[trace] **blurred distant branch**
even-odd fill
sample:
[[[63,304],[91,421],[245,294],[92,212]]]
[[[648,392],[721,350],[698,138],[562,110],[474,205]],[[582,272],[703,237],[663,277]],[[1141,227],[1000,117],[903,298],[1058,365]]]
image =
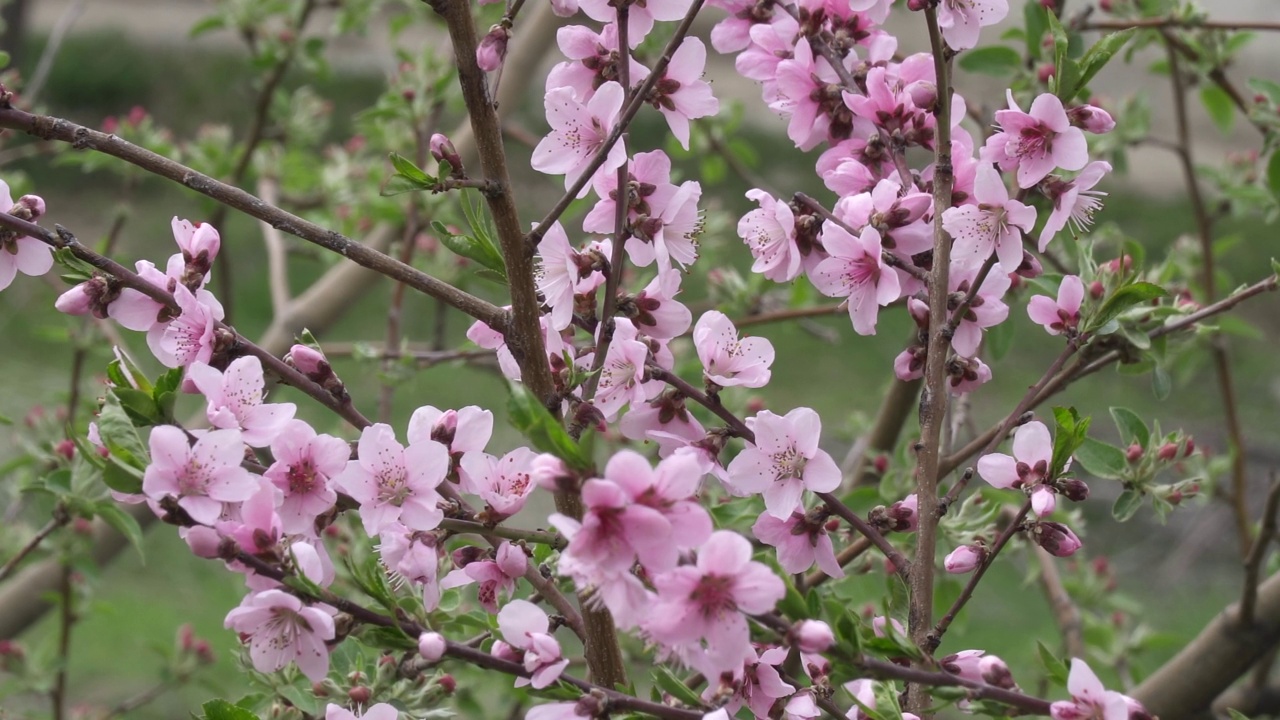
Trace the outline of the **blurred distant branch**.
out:
[[[66,36],[84,10],[85,0],[74,0],[66,8],[53,28],[30,80],[24,87],[23,96],[25,102],[34,106],[42,90]]]
[[[1271,488],[1268,494],[1262,516],[1260,531],[1254,540],[1244,564],[1244,586],[1240,606],[1240,623],[1246,627],[1252,624],[1257,601],[1259,576],[1263,560],[1276,536],[1277,510],[1280,505],[1280,479],[1273,475]]]
[[[1036,546],[1032,548],[1039,566],[1041,583],[1054,614],[1055,619],[1062,635],[1067,657],[1084,657],[1085,653],[1082,618],[1079,609],[1072,600],[1063,583],[1053,556],[1041,547]]]
[[[25,558],[33,551],[52,533],[69,522],[71,518],[70,514],[60,507],[55,509],[52,519],[33,535],[15,555],[0,568],[0,582],[9,577],[21,562]]]

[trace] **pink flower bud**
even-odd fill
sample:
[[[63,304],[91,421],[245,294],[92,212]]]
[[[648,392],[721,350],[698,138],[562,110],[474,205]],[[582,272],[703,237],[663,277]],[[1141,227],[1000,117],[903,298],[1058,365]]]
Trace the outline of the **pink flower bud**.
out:
[[[917,495],[913,493],[901,501],[894,503],[889,510],[889,514],[895,523],[891,529],[900,532],[914,532],[918,527],[918,500]]]
[[[372,692],[368,687],[362,686],[357,686],[352,688],[348,692],[348,698],[354,703],[358,705],[362,705],[368,702],[372,696]]]
[[[1024,249],[1022,261],[1015,273],[1020,277],[1030,280],[1042,276],[1044,271],[1039,259]]]
[[[575,476],[560,459],[550,454],[542,454],[533,459],[531,477],[538,486],[547,490],[556,491],[574,484]]]
[[[966,650],[944,657],[939,664],[943,671],[970,681],[981,681],[980,664],[981,659],[986,653],[982,650]]]
[[[1037,517],[1046,517],[1052,514],[1056,508],[1056,493],[1053,488],[1042,484],[1031,493],[1032,508]]]
[[[1179,447],[1177,443],[1166,443],[1160,447],[1157,453],[1157,457],[1161,460],[1166,461],[1171,461],[1177,458],[1179,451]]]
[[[1184,453],[1184,457],[1187,457],[1191,455],[1195,452],[1195,445],[1193,437],[1189,436],[1185,439]]]
[[[927,0],[908,0],[907,6],[910,11],[923,11],[932,4]]]
[[[1089,487],[1084,481],[1077,478],[1067,478],[1059,481],[1058,485],[1060,492],[1073,502],[1081,502],[1087,499],[1089,495]]]
[[[448,696],[455,692],[457,685],[456,679],[450,674],[441,675],[437,680],[437,682],[441,688]]]
[[[1137,463],[1141,459],[1144,454],[1144,449],[1138,443],[1133,443],[1126,449],[1126,459],[1131,464]]]
[[[419,654],[429,662],[435,662],[441,659],[444,655],[447,647],[445,639],[439,633],[431,632],[421,633],[418,643]]]
[[[982,680],[988,684],[1005,689],[1013,689],[1017,686],[1006,663],[999,657],[992,655],[982,657],[979,663],[979,669]]]
[[[480,69],[486,72],[493,72],[500,68],[505,58],[508,43],[510,36],[510,30],[500,25],[493,25],[487,35],[482,39],[476,52],[476,59]]]
[[[965,545],[957,548],[947,555],[944,561],[944,568],[948,573],[957,574],[969,573],[974,570],[982,563],[985,556],[985,549],[979,545]]]
[[[15,204],[14,208],[9,211],[12,214],[33,221],[43,216],[46,211],[46,203],[40,196],[34,195],[23,195]],[[15,211],[19,207],[22,207],[22,215]]]
[[[69,439],[64,439],[57,444],[54,449],[54,452],[68,460],[72,460],[74,458],[76,447],[74,442]]]
[[[1037,71],[1037,77],[1041,83],[1047,83],[1050,78],[1054,76],[1056,69],[1054,65],[1050,63],[1045,63],[1040,66]]]
[[[1072,555],[1082,547],[1082,543],[1076,535],[1065,525],[1055,522],[1041,522],[1032,527],[1032,533],[1034,540],[1049,553],[1057,557],[1068,557]]]
[[[1094,134],[1105,134],[1114,129],[1116,124],[1112,116],[1106,111],[1096,106],[1090,105],[1083,105],[1067,110],[1068,117],[1071,124]]]
[[[502,640],[494,641],[494,643],[489,653],[494,657],[512,662],[522,662],[523,657],[523,653]]]
[[[937,102],[937,87],[934,82],[926,80],[921,80],[909,84],[905,89],[911,98],[916,107],[926,112],[932,112]]]
[[[294,344],[285,359],[302,373],[310,377],[331,373],[332,371],[323,353],[309,346],[301,344]]]
[[[794,630],[796,642],[801,652],[812,654],[825,652],[833,646],[835,642],[834,634],[830,626],[825,622],[813,620],[804,620],[797,625]]]
[[[1094,281],[1090,282],[1089,293],[1092,299],[1097,300],[1102,298],[1105,293],[1105,286],[1099,281]]]
[[[438,162],[447,162],[451,169],[451,176],[458,176],[462,174],[463,168],[463,163],[457,151],[447,136],[437,133],[431,136],[429,144],[429,150],[434,159]]]

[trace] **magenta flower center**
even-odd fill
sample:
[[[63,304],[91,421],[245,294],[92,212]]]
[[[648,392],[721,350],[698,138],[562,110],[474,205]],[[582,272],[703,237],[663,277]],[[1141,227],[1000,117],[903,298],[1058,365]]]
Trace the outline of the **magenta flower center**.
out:
[[[700,579],[690,595],[690,599],[705,618],[716,617],[725,611],[736,609],[732,596],[733,584],[733,578],[725,576],[711,575],[705,575]]]
[[[299,463],[290,467],[287,476],[290,495],[311,493],[317,485],[317,474],[311,460],[304,460]]]
[[[1048,154],[1052,151],[1052,140],[1056,134],[1042,123],[1038,123],[1034,126],[1022,129],[1019,136],[1014,154],[1018,157],[1036,157]]]

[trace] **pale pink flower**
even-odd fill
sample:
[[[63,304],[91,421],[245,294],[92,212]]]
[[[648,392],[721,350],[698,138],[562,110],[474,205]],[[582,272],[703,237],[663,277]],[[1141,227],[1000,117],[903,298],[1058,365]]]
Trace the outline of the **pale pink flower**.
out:
[[[502,333],[481,321],[475,321],[467,331],[467,338],[482,348],[495,350],[500,370],[506,378],[518,382],[521,378],[521,370]],[[552,327],[551,319],[545,314],[539,317],[539,324],[544,336],[544,345],[549,358],[559,358],[566,347],[560,332]]]
[[[828,86],[838,86],[839,80],[835,72],[824,58],[815,56],[807,37],[802,37],[795,45],[794,56],[778,63],[775,86],[776,96],[769,106],[773,110],[789,117],[788,136],[801,150],[810,150],[827,137],[830,120],[828,114],[822,111],[822,103]]]
[[[14,231],[0,230],[0,290],[7,288],[19,272],[31,276],[38,276],[49,272],[54,262],[52,248],[40,240],[25,236],[19,236]],[[45,213],[45,202],[37,196],[31,195],[23,196],[16,204],[12,201],[9,186],[0,179],[0,211],[33,222]]]
[[[887,305],[901,297],[898,275],[884,263],[880,232],[868,225],[856,238],[830,220],[823,224],[822,244],[830,256],[817,265],[810,277],[817,290],[830,297],[847,297],[847,307],[855,332],[861,335],[875,335],[879,307]]]
[[[941,659],[938,664],[943,671],[969,681],[978,682],[983,682],[981,671],[981,660],[986,654],[984,650],[970,649],[951,654]]]
[[[492,411],[475,406],[468,406],[455,410],[441,410],[429,405],[416,409],[409,421],[406,437],[410,445],[433,440],[448,447],[450,455],[459,455],[471,452],[480,452],[484,450],[492,435],[494,420]]]
[[[1043,518],[1053,514],[1056,508],[1056,502],[1057,492],[1053,487],[1046,485],[1039,485],[1032,491],[1031,495],[1032,511],[1038,517]]]
[[[712,47],[718,52],[726,55],[741,52],[748,49],[751,43],[750,32],[756,25],[777,22],[780,17],[787,17],[784,13],[778,12],[770,5],[760,5],[754,0],[708,0],[707,6],[725,10],[728,14],[713,27],[710,36]]]
[[[1028,314],[1033,321],[1043,326],[1050,335],[1058,335],[1064,332],[1077,330],[1080,318],[1080,309],[1084,298],[1085,290],[1083,283],[1079,277],[1074,275],[1066,275],[1060,285],[1056,301],[1046,296],[1035,295],[1028,302]]]
[[[948,573],[957,574],[962,574],[970,572],[977,568],[982,563],[985,553],[981,546],[971,545],[964,545],[955,549],[944,558],[944,568]]]
[[[640,44],[652,29],[655,21],[674,21],[682,19],[691,4],[690,0],[648,0],[642,4],[635,4],[629,9],[628,20],[628,39],[630,47],[635,48]],[[579,6],[586,15],[601,23],[614,23],[617,19],[617,8],[607,0],[579,0]]]
[[[559,644],[549,632],[549,619],[545,612],[530,602],[523,600],[513,600],[502,608],[497,617],[500,632],[507,643],[524,651],[523,664],[530,677],[516,678],[515,687],[531,686],[535,689],[542,689],[554,683],[570,662],[562,656]]]
[[[1105,134],[1110,132],[1114,129],[1116,124],[1110,113],[1100,107],[1088,104],[1084,104],[1068,109],[1067,114],[1072,124],[1094,134]]]
[[[480,496],[488,506],[493,520],[501,520],[516,514],[523,508],[535,485],[531,478],[532,464],[536,454],[528,448],[520,447],[499,458],[483,452],[470,452],[463,455],[460,464],[460,473],[463,489],[467,492]]]
[[[659,394],[656,398],[641,404],[633,405],[621,419],[618,428],[625,438],[652,441],[658,444],[660,457],[667,457],[678,449],[703,440],[707,433],[693,414],[688,411],[683,395],[675,391],[668,391]]]
[[[670,157],[660,150],[635,154],[628,165],[628,179],[625,191],[629,204],[626,223],[634,225],[642,219],[660,218],[678,192],[678,187],[670,182],[671,164]],[[593,179],[593,189],[600,199],[584,217],[583,230],[589,232],[611,234],[615,231],[618,197],[618,173],[598,173]]]
[[[278,492],[271,483],[257,480],[257,488],[253,494],[238,506],[238,520],[229,520],[219,521],[214,527],[223,536],[233,538],[240,550],[251,555],[257,555],[275,549],[283,534],[282,524],[275,509]]]
[[[1051,176],[1042,186],[1043,191],[1053,202],[1054,206],[1039,237],[1039,249],[1042,253],[1056,234],[1070,223],[1075,233],[1084,233],[1092,223],[1094,214],[1102,207],[1102,199],[1107,193],[1093,189],[1113,167],[1105,161],[1090,162],[1073,180],[1064,181]]]
[[[1011,274],[1022,264],[1022,233],[1030,233],[1036,218],[1035,209],[1009,197],[1008,190],[996,169],[985,161],[978,167],[974,189],[977,204],[948,208],[943,212],[943,227],[953,238],[952,261],[958,265],[981,266],[995,251],[1002,272]]]
[[[735,68],[741,76],[762,84],[762,99],[767,105],[777,100],[776,80],[780,62],[792,58],[799,27],[797,22],[784,12],[779,12],[770,7],[763,11],[773,14],[769,22],[753,22],[753,17],[759,13],[763,5],[753,0],[748,0],[744,12],[748,17],[743,20],[750,25],[743,25],[745,49],[735,58]],[[726,23],[722,22],[714,28],[711,36],[713,47],[720,50],[716,45],[716,30]]]
[[[434,632],[425,632],[420,635],[418,642],[419,654],[429,662],[436,662],[443,658],[447,650],[447,641],[440,633]]]
[[[1014,435],[1013,456],[997,453],[986,455],[979,459],[977,466],[979,474],[994,487],[1004,489],[1030,488],[1047,480],[1053,453],[1053,443],[1048,428],[1040,421],[1033,421],[1020,426]]]
[[[372,706],[359,715],[338,705],[331,703],[326,706],[325,720],[399,720],[399,711],[393,706],[386,703],[379,703]]]
[[[441,582],[441,588],[448,589],[478,583],[477,595],[480,603],[491,614],[497,614],[499,597],[508,596],[514,591],[517,580],[524,575],[528,566],[528,557],[523,549],[504,540],[494,553],[493,559],[484,559],[472,560],[451,571]],[[455,555],[455,564],[459,564],[458,555]]]
[[[757,539],[776,548],[778,563],[787,573],[792,574],[807,572],[816,562],[821,570],[832,578],[844,577],[844,570],[836,559],[832,541],[825,528],[825,521],[811,522],[804,510],[797,510],[785,519],[780,519],[767,512],[761,514],[751,529]]]
[[[829,454],[819,448],[821,421],[817,413],[809,408],[800,407],[781,417],[765,409],[748,421],[755,435],[755,443],[744,448],[727,467],[730,484],[742,493],[763,493],[768,513],[778,519],[786,519],[800,506],[804,489],[820,493],[833,491],[840,485],[842,478],[839,468]]]
[[[314,519],[334,506],[337,496],[330,480],[345,469],[351,451],[346,441],[336,437],[317,433],[310,425],[300,420],[293,420],[287,424],[271,444],[271,451],[275,461],[263,474],[283,493],[283,500],[278,510],[286,533],[314,533]]]
[[[612,23],[606,25],[598,32],[589,27],[573,25],[559,28],[557,32],[557,44],[568,60],[554,66],[548,74],[545,89],[549,91],[561,87],[571,87],[578,101],[585,102],[595,93],[597,87],[611,80],[617,80],[616,74],[619,60],[617,25]],[[629,79],[633,86],[642,82],[649,73],[649,69],[637,61],[633,54],[629,53],[630,65]]]
[[[659,596],[644,626],[645,634],[678,655],[690,659],[709,676],[739,668],[753,654],[745,614],[759,614],[771,611],[785,593],[785,584],[767,566],[752,560],[751,543],[732,531],[717,531],[699,548],[696,564],[683,566],[655,576],[653,580]]]
[[[994,116],[1002,131],[991,135],[982,150],[981,157],[984,162],[996,162],[1005,172],[1016,169],[1019,188],[1030,188],[1045,178],[1056,168],[1073,171],[1082,169],[1088,161],[1088,146],[1082,130],[1071,125],[1061,101],[1053,94],[1043,93],[1034,100],[1029,113],[1023,112],[1014,99],[1012,90],[1007,90],[1008,109],[997,111]]]
[[[379,423],[364,428],[358,446],[358,459],[349,461],[344,470],[332,482],[359,503],[361,520],[367,533],[372,537],[397,520],[414,530],[425,531],[434,529],[444,516],[437,504],[442,500],[436,489],[448,473],[450,463],[446,446],[432,440],[413,442],[406,448],[397,441],[391,426]]]
[[[938,24],[948,45],[955,50],[971,49],[977,45],[981,28],[999,23],[1008,13],[1008,0],[941,0],[937,7]]]
[[[184,431],[174,426],[164,425],[153,428],[150,438],[151,462],[146,469],[143,480],[143,493],[157,503],[167,497],[176,497],[178,505],[200,524],[211,525],[220,518],[224,503],[240,502],[249,498],[259,487],[256,478],[241,466],[244,456],[244,444],[238,430],[208,431],[191,446]]]
[[[731,320],[721,312],[712,310],[703,314],[693,330],[693,341],[707,381],[722,387],[739,386],[749,388],[758,388],[767,385],[771,376],[770,368],[775,358],[774,348],[767,339],[759,337],[747,337],[740,339],[736,328]]]
[[[118,297],[107,306],[107,315],[131,331],[147,332],[169,321],[169,310],[155,300],[135,289],[122,288]],[[179,254],[170,257],[168,272],[162,272],[150,261],[140,260],[135,263],[135,271],[141,279],[169,293],[174,293],[184,268]],[[200,289],[196,296],[204,305],[214,306],[218,304],[208,292]]]
[[[881,235],[883,248],[909,262],[912,256],[932,248],[932,226],[924,220],[932,207],[932,195],[915,190],[914,184],[904,192],[902,184],[892,179],[882,179],[868,192],[842,197],[833,208],[833,214],[857,230],[871,224]]]
[[[654,91],[647,100],[655,104],[665,118],[672,133],[685,150],[689,149],[689,120],[712,116],[719,112],[719,102],[713,95],[711,87],[703,78],[706,62],[706,47],[697,37],[688,36],[674,53],[663,76],[653,85]]]
[[[529,709],[525,716],[525,720],[576,720],[599,717],[599,712],[601,704],[594,696],[586,695],[577,701],[556,703],[535,706]]]
[[[1119,692],[1106,690],[1099,679],[1084,661],[1073,657],[1067,687],[1072,699],[1068,701],[1058,701],[1051,704],[1050,713],[1054,720],[1128,720],[1130,714],[1128,698]]]
[[[620,307],[620,311],[631,319],[639,334],[659,340],[670,340],[687,333],[692,319],[691,312],[688,307],[673,298],[679,293],[682,276],[678,270],[661,270],[638,295],[625,299]]]
[[[613,421],[623,406],[643,404],[657,389],[658,383],[645,381],[645,366],[650,354],[650,347],[638,338],[634,325],[626,318],[617,318],[615,322],[614,337],[608,348],[606,359],[601,367],[594,404],[607,421]],[[595,356],[594,352],[583,356],[579,361],[585,368],[590,368]]]
[[[953,395],[959,396],[970,392],[990,381],[992,377],[990,367],[978,357],[966,358],[958,355],[950,358],[947,365],[948,379],[948,390]]]
[[[329,659],[325,641],[334,640],[335,632],[332,609],[322,605],[306,606],[296,597],[283,591],[273,589],[248,595],[240,606],[230,611],[225,618],[224,627],[249,636],[250,657],[256,670],[266,673],[278,671],[291,662],[295,663],[305,676],[313,682],[322,682],[328,671]]]
[[[220,248],[220,237],[218,231],[208,223],[194,223],[174,216],[170,222],[175,241],[179,247],[186,266],[196,272],[202,277],[207,274]]]
[[[751,269],[776,282],[789,282],[801,273],[802,257],[796,242],[795,216],[787,202],[777,200],[763,190],[751,189],[745,195],[760,204],[759,208],[751,211],[742,217],[737,226],[738,235],[743,239],[755,259]]]
[[[546,174],[565,175],[565,188],[570,188],[586,170],[588,164],[603,146],[621,111],[625,94],[623,88],[616,81],[603,84],[585,105],[576,99],[571,88],[555,88],[545,95],[545,112],[553,131],[535,147],[531,162],[533,169]],[[626,160],[625,143],[620,139],[612,147],[597,173],[614,173]],[[585,184],[579,196],[585,195],[589,186]]]
[[[1009,307],[1001,300],[1012,284],[1008,274],[993,269],[985,279],[956,328],[952,340],[952,346],[957,354],[970,358],[977,352],[982,340],[983,330],[1005,322],[1009,313]],[[968,293],[979,269],[972,266],[957,266],[949,275],[950,292],[962,296]]]
[[[476,59],[478,67],[485,72],[493,72],[501,68],[506,55],[508,45],[511,35],[511,30],[499,24],[491,26],[490,30],[480,41],[476,51]]]
[[[204,302],[180,283],[175,287],[173,296],[181,311],[180,315],[164,325],[155,325],[148,331],[147,338],[148,345],[158,360],[168,368],[185,367],[197,361],[208,363],[213,355],[216,339],[216,328],[223,315],[223,310],[220,304],[211,305]]]
[[[604,279],[600,272],[592,269],[590,259],[573,248],[562,226],[557,221],[546,231],[538,245],[538,262],[536,272],[537,287],[547,305],[551,308],[551,326],[559,331],[567,328],[572,322],[576,294],[592,289],[600,283],[590,283],[591,278]]]
[[[736,712],[744,702],[755,716],[761,718],[767,717],[776,700],[789,696],[796,691],[795,687],[783,681],[776,667],[786,661],[787,648],[771,647],[757,654],[754,648],[743,666],[741,681],[734,683],[734,695],[726,705],[723,720],[730,720],[729,712]],[[725,679],[721,679],[721,687],[709,683],[702,697],[709,701],[724,692]],[[704,716],[704,720],[717,717],[712,714]]]
[[[187,369],[187,377],[207,400],[206,416],[213,427],[223,429],[241,429],[243,442],[252,447],[265,447],[271,444],[295,414],[296,406],[292,403],[262,403],[265,383],[261,361],[255,356],[244,356],[232,361],[223,372],[199,361],[192,363]]]
[[[803,620],[793,628],[793,635],[797,648],[803,653],[812,654],[825,652],[835,645],[835,637],[830,625],[825,622],[817,620]]]
[[[427,611],[435,610],[440,601],[443,585],[439,576],[439,565],[443,550],[435,533],[410,529],[399,522],[390,522],[378,536],[377,548],[383,565],[391,578],[397,582],[406,581],[421,588],[424,606]]]
[[[676,188],[675,192],[660,210],[660,215],[639,216],[633,226],[632,236],[626,241],[625,248],[630,259],[639,267],[646,267],[656,261],[659,271],[670,270],[673,262],[685,268],[697,259],[697,239],[703,229],[703,222],[698,205],[702,192],[700,184],[695,181],[686,181]],[[650,207],[654,212],[660,209],[656,204]]]

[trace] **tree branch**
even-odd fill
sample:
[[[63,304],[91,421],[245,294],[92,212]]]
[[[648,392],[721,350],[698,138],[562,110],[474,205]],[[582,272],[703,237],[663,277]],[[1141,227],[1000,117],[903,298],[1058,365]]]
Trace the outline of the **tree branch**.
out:
[[[1259,575],[1262,563],[1272,542],[1276,538],[1277,524],[1277,509],[1280,504],[1280,478],[1273,477],[1272,486],[1268,494],[1263,512],[1260,530],[1245,560],[1244,567],[1244,585],[1240,605],[1240,623],[1247,627],[1253,623],[1255,610],[1257,602]]]

